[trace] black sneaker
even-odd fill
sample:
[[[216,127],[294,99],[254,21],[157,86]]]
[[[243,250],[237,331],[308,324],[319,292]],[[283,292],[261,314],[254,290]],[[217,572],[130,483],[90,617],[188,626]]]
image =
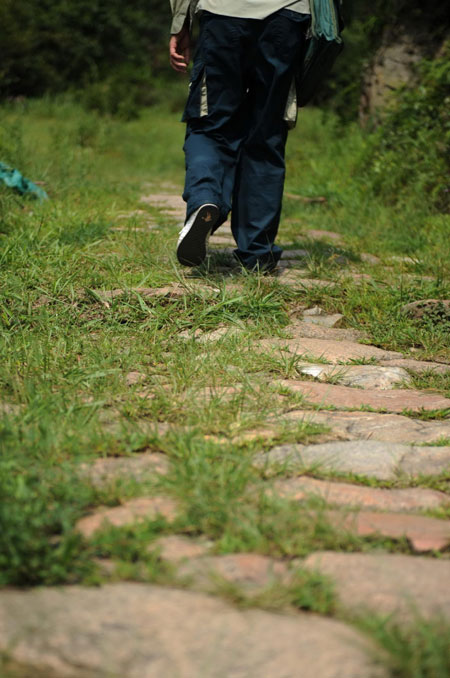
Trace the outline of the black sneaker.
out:
[[[212,204],[204,204],[191,215],[180,232],[177,247],[177,256],[178,260],[182,265],[189,266],[196,266],[202,263],[206,256],[206,245],[212,230],[217,223],[220,215],[218,206]]]

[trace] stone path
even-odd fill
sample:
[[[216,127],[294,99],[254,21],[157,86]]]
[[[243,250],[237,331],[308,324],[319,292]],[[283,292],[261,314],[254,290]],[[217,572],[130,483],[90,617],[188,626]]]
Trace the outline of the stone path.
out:
[[[377,649],[348,622],[348,614],[388,614],[401,623],[415,619],[417,613],[431,619],[439,615],[450,620],[450,523],[447,518],[450,507],[450,399],[437,393],[412,389],[413,374],[448,374],[449,364],[423,361],[369,344],[363,331],[345,326],[345,316],[310,305],[296,308],[283,337],[266,337],[252,342],[253,351],[271,359],[288,358],[295,366],[295,375],[283,380],[267,373],[257,390],[270,388],[274,403],[291,403],[287,392],[301,397],[301,405],[287,405],[278,417],[269,417],[263,430],[208,437],[219,442],[238,443],[266,440],[266,446],[250,452],[255,485],[249,489],[270,500],[289,502],[293,510],[308,511],[309,521],[319,521],[368,552],[317,551],[301,558],[292,553],[280,558],[257,552],[223,553],[211,538],[191,531],[187,522],[179,522],[183,507],[155,484],[177,464],[177,458],[152,450],[125,457],[108,457],[80,464],[77,478],[101,491],[133,482],[142,496],[127,499],[125,493],[118,506],[98,506],[76,523],[76,530],[87,542],[108,528],[158,523],[169,533],[149,542],[147,552],[171,572],[170,586],[122,582],[113,561],[101,560],[101,571],[112,580],[97,588],[75,586],[0,593],[0,653],[7,653],[10,669],[59,678],[158,678],[165,676],[188,678],[381,678],[389,675],[374,659]],[[299,572],[324,576],[334,587],[338,603],[332,619],[288,609],[276,613],[255,609],[239,609],[219,597],[231,590],[252,601],[272,590],[288,591]],[[225,278],[220,288],[206,275],[196,278],[180,275],[178,280],[157,288],[146,287],[86,290],[93,300],[107,308],[129,297],[155,299],[164,304],[186,303],[193,294],[208,302],[223,289],[241,291],[240,277]],[[160,217],[177,225],[184,220],[185,208],[176,186],[148,187],[138,210],[120,215],[116,232],[158,229]],[[298,292],[308,289],[337,289],[338,281],[313,278],[308,271],[309,249],[285,249],[282,265],[272,282]],[[338,256],[343,276],[364,284],[369,274],[348,270],[348,258],[341,254],[346,239],[334,231],[302,229],[306,248],[321,240]],[[241,326],[222,325],[211,331],[188,329],[179,333],[180,340],[197,343],[207,356],[213,342],[232,341],[249,327],[243,319]],[[246,384],[217,384],[191,390],[180,407],[194,394],[200,404],[250,393]],[[287,426],[290,431],[305,424],[320,425],[324,431],[308,444],[267,445]],[[124,385],[145,400],[154,399],[157,387],[171,396],[171,384],[148,383],[145,374],[135,369],[124,375]],[[228,222],[210,240],[217,257],[230,255],[234,243]],[[150,425],[156,439],[178,429],[171,422],[143,420],[144,428]],[[436,308],[435,299],[404,308],[404,312],[418,318]],[[103,413],[105,427],[111,434],[121,415],[112,407]],[[376,256],[364,252],[360,259],[372,267],[382,263]],[[437,307],[448,315],[449,301]]]

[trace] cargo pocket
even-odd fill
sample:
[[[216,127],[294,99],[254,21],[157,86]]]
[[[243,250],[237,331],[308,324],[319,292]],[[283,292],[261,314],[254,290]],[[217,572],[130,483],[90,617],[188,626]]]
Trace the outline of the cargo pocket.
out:
[[[297,102],[296,83],[294,78],[291,84],[286,104],[284,115],[284,121],[287,123],[288,129],[293,129],[296,125],[298,111]]]
[[[182,118],[184,122],[194,118],[201,118],[208,115],[208,101],[207,86],[206,67],[202,62],[198,62],[194,65],[189,86],[189,92],[187,101]]]

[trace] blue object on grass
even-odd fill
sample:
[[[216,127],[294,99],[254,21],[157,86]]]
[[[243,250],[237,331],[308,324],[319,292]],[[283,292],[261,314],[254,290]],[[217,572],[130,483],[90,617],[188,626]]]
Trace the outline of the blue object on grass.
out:
[[[47,193],[41,188],[26,178],[16,169],[11,168],[0,161],[0,182],[3,182],[6,186],[14,189],[22,195],[33,195],[41,201],[48,199]]]

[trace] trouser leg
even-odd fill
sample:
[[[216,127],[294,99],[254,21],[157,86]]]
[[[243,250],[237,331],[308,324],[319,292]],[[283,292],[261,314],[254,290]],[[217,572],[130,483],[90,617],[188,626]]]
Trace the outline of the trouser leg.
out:
[[[287,136],[287,127],[284,117],[285,108],[304,37],[304,25],[279,15],[275,14],[261,22],[260,31],[257,37],[253,68],[249,75],[247,96],[250,100],[248,130],[241,147],[233,194],[232,228],[238,247],[235,254],[247,268],[273,266],[281,256],[281,249],[274,244],[279,225],[285,174],[285,147]]]
[[[231,205],[236,163],[244,130],[240,113],[245,94],[245,65],[246,39],[249,21],[205,13],[201,17],[200,34],[191,77],[190,93],[183,118],[187,123],[186,135],[184,147],[186,164],[185,187],[183,197],[187,204],[188,216],[203,203],[213,203],[219,206],[221,214],[220,224],[227,218]]]
[[[219,207],[221,216],[218,225],[225,221],[231,208],[231,198],[234,179],[237,151],[233,151],[225,144],[219,142],[214,138],[200,130],[195,124],[188,122],[184,147],[186,168],[185,185],[183,197],[187,204],[187,217],[202,205],[208,203],[215,204]]]

